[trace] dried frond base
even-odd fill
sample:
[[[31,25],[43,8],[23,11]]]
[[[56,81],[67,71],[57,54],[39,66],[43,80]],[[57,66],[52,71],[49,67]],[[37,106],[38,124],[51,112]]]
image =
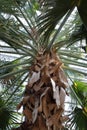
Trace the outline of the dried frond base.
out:
[[[67,80],[62,68],[62,63],[54,50],[50,51],[50,53],[44,53],[44,51],[42,49],[37,55],[34,64],[31,66],[30,71],[30,75],[28,83],[25,89],[25,92],[24,97],[20,104],[17,106],[17,110],[21,108],[22,105],[23,107],[23,113],[25,117],[25,120],[19,128],[15,129],[16,130],[59,130],[64,127],[63,126],[62,124],[65,120],[62,114],[64,111],[64,104],[66,93],[66,91],[65,90],[68,85]]]

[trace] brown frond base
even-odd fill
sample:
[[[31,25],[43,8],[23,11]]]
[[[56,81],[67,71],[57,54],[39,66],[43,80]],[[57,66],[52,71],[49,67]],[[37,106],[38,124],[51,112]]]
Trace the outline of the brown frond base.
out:
[[[62,124],[67,120],[67,116],[63,116],[64,108],[64,104],[66,93],[66,91],[65,90],[68,85],[67,80],[62,68],[62,63],[54,50],[50,51],[50,53],[44,53],[44,51],[42,50],[40,50],[33,65],[31,67],[29,73],[29,80],[27,85],[26,86],[25,90],[24,97],[20,104],[18,104],[17,109],[18,111],[23,105],[23,113],[25,117],[25,120],[19,128],[13,130],[59,130],[64,128]]]

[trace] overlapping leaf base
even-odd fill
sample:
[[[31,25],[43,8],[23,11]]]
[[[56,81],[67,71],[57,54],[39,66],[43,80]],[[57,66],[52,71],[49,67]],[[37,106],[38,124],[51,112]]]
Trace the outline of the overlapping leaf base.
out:
[[[68,85],[67,80],[62,69],[62,63],[58,57],[56,56],[56,52],[53,50],[48,53],[44,52],[42,48],[37,55],[36,58],[36,59],[33,65],[30,69],[30,77],[27,85],[25,91],[23,100],[21,102],[17,107],[18,111],[23,105],[23,113],[25,117],[25,120],[19,128],[15,129],[16,130],[59,130],[64,128],[63,123],[66,119],[67,117],[62,115],[64,111],[64,104],[66,93],[66,91],[65,90]]]

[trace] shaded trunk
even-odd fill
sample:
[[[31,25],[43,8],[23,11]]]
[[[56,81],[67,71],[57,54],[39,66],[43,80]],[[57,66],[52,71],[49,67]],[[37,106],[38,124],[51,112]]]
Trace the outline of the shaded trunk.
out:
[[[59,130],[64,128],[63,123],[67,118],[67,117],[62,115],[64,111],[64,104],[66,93],[66,91],[65,90],[68,85],[66,77],[62,69],[62,63],[54,50],[53,50],[48,53],[44,53],[43,49],[41,50],[40,50],[36,57],[34,64],[31,67],[29,73],[29,80],[27,85],[26,86],[23,100],[21,102],[17,107],[17,111],[18,110],[23,106],[23,113],[25,117],[25,121],[23,122],[19,128],[13,129],[14,130]]]

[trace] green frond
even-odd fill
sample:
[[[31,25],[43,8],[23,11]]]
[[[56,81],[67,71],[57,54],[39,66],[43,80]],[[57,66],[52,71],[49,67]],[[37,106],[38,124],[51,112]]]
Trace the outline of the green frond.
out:
[[[71,116],[70,121],[71,119],[71,125],[70,123],[68,128],[70,129],[74,129],[73,128],[77,130],[86,130],[87,126],[87,122],[86,124],[87,120],[87,116],[83,113],[85,112],[80,108],[76,107],[74,110],[72,115]]]
[[[74,80],[73,87],[73,88],[78,97],[81,101],[83,105],[83,108],[87,109],[87,96],[86,98],[87,94],[87,84],[85,82],[75,81]]]
[[[4,1],[0,0],[0,4],[1,2],[0,7],[0,12],[8,14],[12,14],[16,13],[17,15],[18,11],[16,9],[16,2],[19,6],[23,7],[25,5],[26,1],[26,0],[25,1],[21,0],[17,0],[13,1],[14,0],[10,0],[6,1],[8,0],[2,0]]]
[[[40,30],[43,34],[44,31],[45,38],[47,38],[48,39],[55,28],[57,24],[58,25],[60,21],[63,17],[68,11],[72,10],[72,8],[76,7],[82,20],[82,21],[86,28],[87,28],[86,26],[87,20],[86,22],[87,12],[86,10],[87,4],[86,0],[78,1],[70,0],[66,1],[68,0],[54,0],[48,1],[50,0],[46,1],[44,0],[41,2],[41,6],[43,11],[42,16],[41,14],[39,18],[40,20]]]
[[[87,18],[86,20],[87,14],[87,1],[85,0],[81,0],[83,1],[80,1],[77,7],[78,9],[78,11],[83,22],[87,30]]]
[[[18,114],[13,110],[13,107],[12,109],[10,105],[12,104],[5,104],[5,99],[4,101],[1,97],[0,99],[0,130],[11,130],[12,124],[13,123],[17,123],[19,119],[18,117],[17,119]],[[20,116],[19,115],[19,117],[20,117]]]

